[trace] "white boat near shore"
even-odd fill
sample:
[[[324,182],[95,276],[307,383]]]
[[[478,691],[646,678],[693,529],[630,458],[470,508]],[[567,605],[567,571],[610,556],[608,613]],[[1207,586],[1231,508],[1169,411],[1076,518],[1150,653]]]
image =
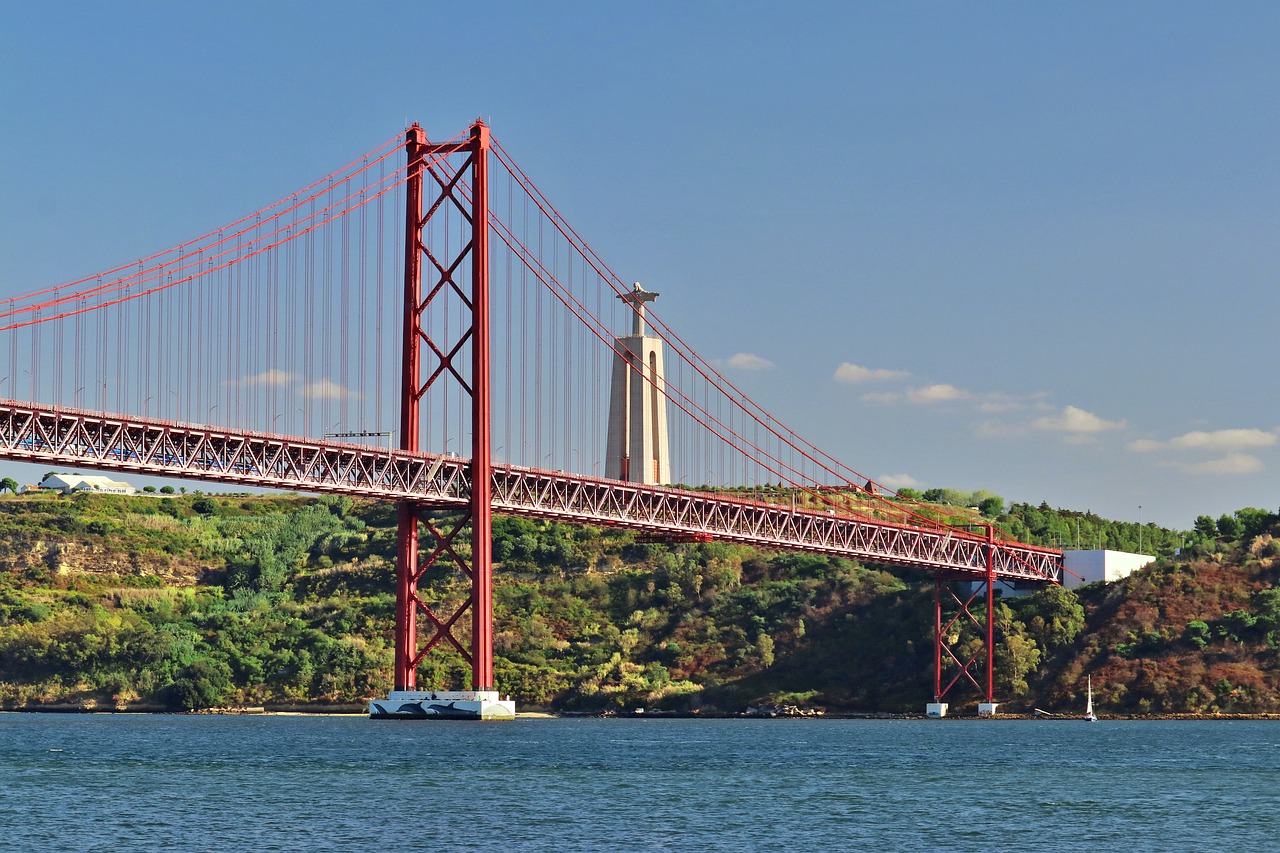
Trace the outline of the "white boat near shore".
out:
[[[1082,719],[1088,722],[1097,722],[1098,718],[1093,710],[1093,706],[1091,682],[1091,676],[1089,676],[1087,683],[1087,697],[1086,708]]]

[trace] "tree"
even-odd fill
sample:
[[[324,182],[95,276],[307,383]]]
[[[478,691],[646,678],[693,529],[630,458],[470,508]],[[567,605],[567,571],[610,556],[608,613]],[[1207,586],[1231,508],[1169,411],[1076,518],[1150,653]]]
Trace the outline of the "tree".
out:
[[[1209,625],[1203,621],[1197,620],[1191,620],[1187,625],[1183,633],[1183,640],[1194,646],[1198,649],[1203,649],[1207,645],[1211,638],[1211,633]]]
[[[196,512],[202,515],[208,516],[217,514],[218,508],[217,502],[211,498],[207,497],[201,497],[192,502],[192,509]]]
[[[1212,518],[1206,515],[1201,515],[1196,517],[1194,524],[1194,531],[1200,536],[1206,539],[1213,540],[1218,534],[1218,530]]]
[[[170,708],[177,710],[196,710],[215,707],[225,702],[231,688],[231,674],[227,665],[219,660],[202,658],[193,661],[183,669],[177,677],[161,691],[160,699]]]
[[[1276,516],[1264,510],[1251,507],[1247,507],[1235,511],[1234,516],[1240,522],[1242,538],[1250,538],[1264,533],[1276,520]]]
[[[20,485],[13,479],[5,476],[0,482],[0,493],[7,491],[16,494]]]
[[[175,490],[173,486],[166,485],[161,487],[159,491],[163,494],[170,495],[174,494]]]
[[[1219,535],[1225,538],[1233,540],[1240,538],[1243,532],[1244,526],[1238,518],[1224,513],[1217,521],[1216,526]]]
[[[756,647],[760,664],[763,668],[769,668],[774,664],[775,658],[775,647],[774,640],[767,633],[761,632],[757,635]]]
[[[1048,585],[1025,600],[1025,607],[1032,609],[1033,615],[1026,621],[1028,633],[1047,654],[1073,643],[1085,626],[1085,613],[1075,592],[1058,585]]]
[[[980,513],[985,517],[994,518],[1002,514],[1005,506],[1003,498],[993,495],[982,500],[978,505]]]

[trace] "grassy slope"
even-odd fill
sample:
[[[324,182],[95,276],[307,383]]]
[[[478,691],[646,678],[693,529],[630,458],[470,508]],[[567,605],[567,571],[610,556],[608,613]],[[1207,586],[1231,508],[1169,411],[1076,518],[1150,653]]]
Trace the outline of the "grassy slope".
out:
[[[198,707],[218,704],[358,700],[389,688],[395,519],[390,507],[333,498],[217,496],[123,497],[90,495],[71,499],[31,496],[0,498],[0,701],[15,706],[48,701]],[[931,585],[923,574],[897,574],[813,555],[775,554],[719,543],[665,546],[637,543],[631,534],[499,518],[496,529],[495,637],[499,685],[526,706],[587,709],[648,707],[740,709],[750,703],[798,701],[844,711],[917,711],[932,691]],[[1243,545],[1205,540],[1185,563],[1166,560],[1122,583],[1071,594],[1058,590],[998,605],[999,696],[1013,708],[1071,710],[1081,705],[1083,674],[1093,673],[1099,707],[1109,712],[1254,712],[1276,710],[1280,611],[1271,593],[1278,547],[1269,538],[1275,519],[1254,514]],[[1137,530],[1091,516],[1020,505],[1000,523],[1030,539],[1064,538],[1077,524],[1114,547]],[[457,653],[431,654],[420,671],[423,684],[463,686],[467,670]],[[423,580],[423,592],[443,613],[465,593],[458,573],[433,570]],[[1188,535],[1147,526],[1144,542],[1182,543]],[[957,649],[976,649],[974,632],[966,627],[950,637]]]

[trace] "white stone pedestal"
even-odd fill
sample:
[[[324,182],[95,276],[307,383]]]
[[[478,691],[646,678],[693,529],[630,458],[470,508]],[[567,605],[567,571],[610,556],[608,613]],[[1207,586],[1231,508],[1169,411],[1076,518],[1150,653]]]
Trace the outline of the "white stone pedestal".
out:
[[[479,720],[509,720],[515,718],[515,703],[511,698],[502,699],[497,691],[391,691],[387,699],[370,700],[369,715],[371,719],[456,719]]]

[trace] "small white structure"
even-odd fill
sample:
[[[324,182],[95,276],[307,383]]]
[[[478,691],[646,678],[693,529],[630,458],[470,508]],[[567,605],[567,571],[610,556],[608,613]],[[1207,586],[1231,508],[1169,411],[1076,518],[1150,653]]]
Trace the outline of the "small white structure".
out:
[[[1070,589],[1075,589],[1087,583],[1117,581],[1150,564],[1155,560],[1155,556],[1102,549],[1104,550],[1064,550],[1064,568],[1063,587]]]
[[[926,716],[929,718],[943,718],[947,716],[947,712],[949,707],[948,703],[936,702],[932,702],[926,704]]]
[[[107,477],[98,475],[62,474],[50,474],[41,481],[37,488],[44,490],[56,490],[65,495],[83,491],[102,493],[130,495],[135,494],[137,490],[130,484],[120,481],[114,481]]]

